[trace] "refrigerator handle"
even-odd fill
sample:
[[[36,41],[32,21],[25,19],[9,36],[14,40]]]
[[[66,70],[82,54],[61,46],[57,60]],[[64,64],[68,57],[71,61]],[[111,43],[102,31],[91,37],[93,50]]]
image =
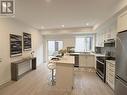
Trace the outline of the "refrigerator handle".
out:
[[[117,76],[114,78],[119,79]]]
[[[127,81],[124,80],[117,75],[116,76],[115,78],[123,83],[127,85]]]

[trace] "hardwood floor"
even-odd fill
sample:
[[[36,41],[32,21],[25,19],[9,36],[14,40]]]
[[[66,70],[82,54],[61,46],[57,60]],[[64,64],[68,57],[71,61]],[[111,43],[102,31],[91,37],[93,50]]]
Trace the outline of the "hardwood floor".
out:
[[[39,66],[37,70],[30,72],[19,80],[20,81],[14,82],[10,82],[7,84],[0,87],[0,95],[68,95],[68,93],[67,92],[60,89],[56,89],[55,86],[49,86],[48,83],[48,74],[49,72],[47,68],[46,63],[40,66]],[[89,70],[84,69],[80,70],[75,70],[74,88],[71,94],[72,95],[113,95],[113,91],[105,84],[101,81],[95,73],[96,72]]]

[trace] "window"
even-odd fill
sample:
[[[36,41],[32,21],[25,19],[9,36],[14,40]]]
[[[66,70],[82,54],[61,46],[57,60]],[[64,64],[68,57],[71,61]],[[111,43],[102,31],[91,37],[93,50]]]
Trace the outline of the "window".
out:
[[[48,56],[51,56],[56,55],[54,54],[63,48],[63,41],[48,41]]]
[[[89,37],[86,36],[84,37],[76,37],[75,44],[75,52],[86,52],[93,51],[94,45],[94,41],[92,40],[94,40],[93,37],[94,36],[87,36]]]

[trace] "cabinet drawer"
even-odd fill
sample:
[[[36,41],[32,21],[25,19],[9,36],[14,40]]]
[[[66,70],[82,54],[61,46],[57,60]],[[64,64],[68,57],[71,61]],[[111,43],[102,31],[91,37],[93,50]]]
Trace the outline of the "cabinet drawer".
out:
[[[114,80],[110,79],[109,78],[109,83],[112,84],[114,84]]]
[[[113,64],[109,64],[110,68],[111,68],[115,69],[115,65]]]
[[[110,68],[108,68],[108,72],[115,74],[115,70],[114,70]]]
[[[109,79],[108,83],[111,88],[114,89],[115,84],[114,81],[110,80]]]
[[[113,89],[114,89],[115,81],[115,64],[113,64],[109,62],[107,62],[106,67],[106,80],[109,86]]]
[[[109,78],[114,79],[115,77],[115,75],[111,73],[109,73],[108,76]]]
[[[112,66],[113,65],[109,65],[106,67],[114,70],[116,68]]]
[[[115,66],[109,65],[107,68],[115,71]]]
[[[114,80],[115,80],[115,74],[109,73],[106,74],[107,79]]]

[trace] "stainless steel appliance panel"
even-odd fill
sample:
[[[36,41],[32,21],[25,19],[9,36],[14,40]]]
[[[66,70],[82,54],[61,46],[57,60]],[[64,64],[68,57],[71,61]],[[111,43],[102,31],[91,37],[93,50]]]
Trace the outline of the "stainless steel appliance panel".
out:
[[[127,81],[127,32],[121,32],[123,33],[119,33],[117,36],[116,45],[116,75],[117,75],[125,81]]]
[[[115,85],[116,85],[115,88],[115,95],[127,95],[127,87],[124,83],[124,81],[123,83],[120,79],[116,78],[115,82],[116,80]]]

